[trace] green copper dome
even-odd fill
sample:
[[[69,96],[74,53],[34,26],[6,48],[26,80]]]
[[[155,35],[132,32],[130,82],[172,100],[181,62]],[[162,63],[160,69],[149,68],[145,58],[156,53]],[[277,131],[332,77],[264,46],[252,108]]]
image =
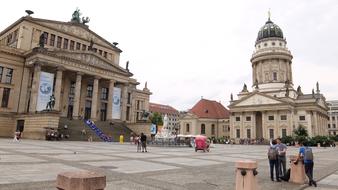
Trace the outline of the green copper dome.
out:
[[[282,38],[283,40],[283,33],[280,27],[272,22],[269,17],[269,19],[268,20],[262,28],[261,26],[260,32],[259,30],[257,38],[256,42],[257,42],[263,39],[273,37],[278,38]]]

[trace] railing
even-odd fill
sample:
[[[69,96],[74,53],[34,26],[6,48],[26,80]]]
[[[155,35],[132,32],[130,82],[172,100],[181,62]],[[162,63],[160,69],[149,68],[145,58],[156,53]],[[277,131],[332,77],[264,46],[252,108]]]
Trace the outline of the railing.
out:
[[[101,129],[98,128],[95,124],[95,123],[90,120],[84,120],[85,124],[94,131],[97,136],[105,142],[112,142],[112,138],[109,137],[103,133]]]

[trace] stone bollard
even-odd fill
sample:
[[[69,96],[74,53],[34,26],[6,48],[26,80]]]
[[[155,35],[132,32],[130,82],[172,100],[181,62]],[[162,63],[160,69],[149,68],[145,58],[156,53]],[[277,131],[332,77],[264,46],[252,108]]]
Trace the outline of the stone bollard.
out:
[[[305,182],[306,177],[305,176],[305,170],[304,165],[302,161],[298,161],[298,163],[296,164],[293,162],[297,160],[297,156],[290,156],[290,167],[291,165],[290,173],[290,177],[289,182],[295,183],[298,184],[304,184]]]
[[[236,169],[236,190],[258,190],[258,186],[256,176],[259,173],[256,171],[257,167],[257,163],[256,161],[248,160],[239,160],[241,161],[237,161],[235,165]]]
[[[58,190],[103,190],[106,186],[106,176],[95,172],[87,171],[78,171],[76,172],[66,172],[58,174],[56,182],[56,186]]]
[[[317,143],[317,147],[320,148],[321,146],[321,144],[319,143]]]

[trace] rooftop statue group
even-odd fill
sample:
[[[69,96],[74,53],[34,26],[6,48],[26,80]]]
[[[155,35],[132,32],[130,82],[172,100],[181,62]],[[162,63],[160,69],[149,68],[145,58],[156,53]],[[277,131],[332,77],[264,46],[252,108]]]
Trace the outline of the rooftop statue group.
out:
[[[79,10],[78,8],[73,12],[71,22],[72,22],[85,25],[87,23],[89,23],[90,19],[89,17],[82,17],[82,21],[80,18],[81,14],[80,12],[80,8]]]

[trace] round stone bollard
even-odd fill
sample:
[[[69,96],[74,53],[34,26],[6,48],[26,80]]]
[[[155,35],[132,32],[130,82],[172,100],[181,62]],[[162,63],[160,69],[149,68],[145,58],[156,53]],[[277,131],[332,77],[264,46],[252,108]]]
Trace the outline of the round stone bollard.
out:
[[[95,172],[87,171],[77,171],[75,172],[66,172],[58,174],[56,182],[56,186],[58,190],[104,190],[106,186],[106,176]]]
[[[298,161],[295,165],[294,161],[296,161],[298,156],[290,156],[290,177],[289,182],[290,182],[298,184],[304,184],[306,179],[305,174],[305,170],[304,165],[302,161]]]
[[[257,169],[257,163],[256,161],[248,160],[239,160],[241,161],[237,161],[235,165],[236,169],[236,190],[258,190],[258,186],[256,177],[258,173],[256,169]]]

